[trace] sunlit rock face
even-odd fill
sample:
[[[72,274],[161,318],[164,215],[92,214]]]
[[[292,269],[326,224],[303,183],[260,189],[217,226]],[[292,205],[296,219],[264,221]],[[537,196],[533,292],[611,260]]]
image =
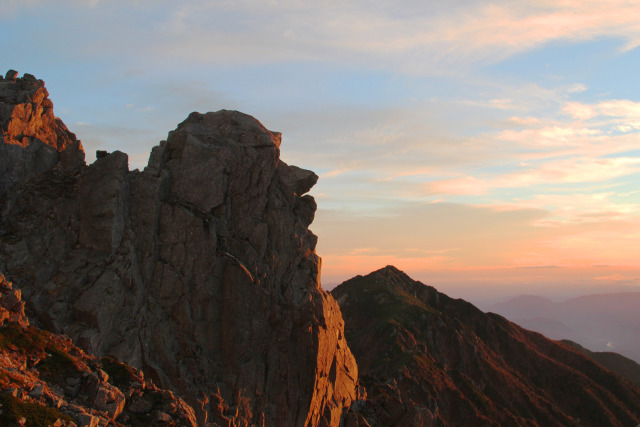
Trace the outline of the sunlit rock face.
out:
[[[7,192],[19,189],[22,184],[30,178],[52,168],[59,162],[64,167],[71,168],[84,163],[84,152],[80,142],[53,113],[53,106],[43,81],[37,79],[32,75],[26,74],[20,79],[14,70],[9,70],[4,77],[0,76],[0,132],[3,140],[0,146],[0,212],[7,207],[8,197]]]
[[[0,270],[22,288],[31,310],[42,325],[71,337],[78,345],[98,355],[109,354],[140,368],[157,383],[181,393],[195,409],[200,423],[211,421],[224,425],[338,425],[344,409],[356,396],[357,367],[344,338],[344,325],[337,303],[319,287],[320,260],[315,251],[317,237],[307,229],[314,217],[316,203],[307,193],[317,180],[316,174],[279,161],[280,133],[270,132],[255,119],[239,112],[222,110],[216,113],[193,113],[153,150],[145,171],[129,171],[126,153],[100,153],[92,166],[64,167],[61,160],[24,178],[20,192],[12,192],[0,224]]]

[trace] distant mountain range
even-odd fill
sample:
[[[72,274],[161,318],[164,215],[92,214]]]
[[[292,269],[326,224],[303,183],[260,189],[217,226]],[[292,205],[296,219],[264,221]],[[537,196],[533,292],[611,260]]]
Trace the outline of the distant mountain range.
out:
[[[556,302],[537,296],[520,296],[482,308],[502,315],[525,328],[539,332],[552,339],[570,339],[593,351],[615,351],[640,363],[640,340],[637,335],[640,330],[640,292],[626,292],[624,293],[596,294],[569,299],[561,302]]]
[[[484,313],[464,300],[450,298],[433,288],[415,281],[391,265],[366,276],[358,276],[343,283],[331,292],[340,305],[344,318],[347,341],[358,363],[361,383],[367,390],[367,399],[353,416],[353,425],[384,426],[435,425],[442,426],[636,426],[640,420],[640,389],[600,366],[572,346],[548,339],[537,333],[528,331],[496,314]]]

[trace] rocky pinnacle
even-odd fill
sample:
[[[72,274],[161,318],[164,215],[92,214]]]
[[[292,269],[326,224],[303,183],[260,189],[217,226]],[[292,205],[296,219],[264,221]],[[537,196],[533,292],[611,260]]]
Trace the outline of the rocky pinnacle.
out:
[[[315,252],[317,238],[309,229],[317,206],[308,192],[318,179],[313,172],[287,165],[279,159],[281,135],[268,130],[254,118],[236,111],[193,113],[152,150],[147,168],[130,172],[126,153],[102,153],[91,166],[78,161],[81,145],[59,120],[35,122],[53,112],[42,82],[26,75],[14,81],[9,75],[0,82],[0,120],[4,137],[0,153],[19,153],[0,158],[0,190],[6,193],[0,212],[0,271],[22,289],[30,314],[39,325],[71,337],[77,345],[99,356],[110,354],[138,368],[159,385],[177,391],[195,409],[199,423],[214,422],[223,425],[338,426],[344,410],[356,398],[357,366],[344,338],[344,324],[337,302],[320,287],[320,259]],[[37,155],[26,154],[35,143],[48,160],[32,168]]]

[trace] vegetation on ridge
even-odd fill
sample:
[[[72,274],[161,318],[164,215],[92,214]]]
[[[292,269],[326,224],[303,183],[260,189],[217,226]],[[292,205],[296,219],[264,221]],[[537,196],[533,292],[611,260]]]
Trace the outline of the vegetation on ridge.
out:
[[[57,408],[49,407],[40,404],[21,400],[8,393],[0,394],[0,403],[2,410],[0,414],[0,425],[10,425],[10,423],[16,423],[23,418],[25,419],[25,425],[36,427],[44,427],[53,425],[57,420],[74,421],[71,417],[61,412]]]

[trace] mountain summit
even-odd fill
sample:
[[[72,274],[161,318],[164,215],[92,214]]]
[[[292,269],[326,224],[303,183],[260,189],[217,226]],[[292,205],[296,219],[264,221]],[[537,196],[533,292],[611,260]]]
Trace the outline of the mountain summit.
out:
[[[603,368],[570,347],[521,328],[498,315],[482,312],[466,301],[450,298],[431,287],[414,280],[393,266],[388,266],[365,276],[357,276],[336,287],[332,293],[339,303],[345,320],[347,340],[357,360],[362,385],[367,388],[368,400],[349,416],[353,426],[405,426],[410,425],[467,426],[570,426],[622,426],[637,425],[640,420],[640,389]]]

